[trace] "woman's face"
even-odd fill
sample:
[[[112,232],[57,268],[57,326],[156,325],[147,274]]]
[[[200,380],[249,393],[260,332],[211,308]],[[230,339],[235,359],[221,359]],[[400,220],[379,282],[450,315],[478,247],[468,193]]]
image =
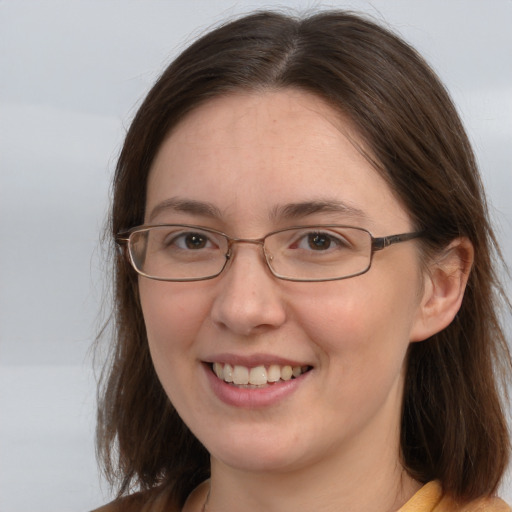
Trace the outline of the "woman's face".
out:
[[[326,282],[289,282],[273,277],[263,259],[260,245],[236,243],[233,258],[219,278],[195,282],[163,282],[139,278],[140,295],[153,363],[165,390],[184,421],[211,453],[213,461],[244,470],[287,471],[319,462],[353,461],[373,457],[377,466],[388,451],[398,460],[398,441],[405,358],[409,342],[414,341],[423,281],[416,241],[395,245],[375,254],[371,269],[365,274],[350,279]],[[216,229],[236,238],[259,238],[272,231],[296,225],[343,224],[366,228],[376,237],[412,231],[410,219],[387,185],[349,140],[359,140],[352,127],[317,97],[293,89],[259,93],[233,95],[213,100],[190,113],[163,143],[150,171],[145,222],[153,224],[192,224]],[[213,373],[212,364],[237,366],[237,381],[253,368],[286,378],[287,366],[307,369],[300,377],[258,387],[224,382]]]

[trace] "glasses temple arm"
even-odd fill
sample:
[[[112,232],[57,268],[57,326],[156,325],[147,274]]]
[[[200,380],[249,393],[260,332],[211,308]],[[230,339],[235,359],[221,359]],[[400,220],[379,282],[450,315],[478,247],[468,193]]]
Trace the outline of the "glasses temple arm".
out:
[[[393,244],[407,241],[418,238],[423,236],[425,234],[422,232],[412,232],[410,233],[406,233],[375,238],[372,238],[372,251],[378,251],[383,249]]]

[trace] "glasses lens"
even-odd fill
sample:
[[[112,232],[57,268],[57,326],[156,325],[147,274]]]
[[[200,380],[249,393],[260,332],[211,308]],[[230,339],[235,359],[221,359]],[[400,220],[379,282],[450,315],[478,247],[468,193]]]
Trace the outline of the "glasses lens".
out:
[[[137,271],[148,277],[165,280],[187,280],[202,279],[214,276],[221,272],[226,262],[227,240],[223,235],[203,229],[189,226],[168,225],[146,228],[131,233],[129,243],[131,259]]]
[[[308,227],[282,231],[271,235],[266,238],[265,249],[269,266],[278,277],[307,281],[340,279],[364,273],[370,268],[372,239],[370,233],[362,229],[341,227]]]

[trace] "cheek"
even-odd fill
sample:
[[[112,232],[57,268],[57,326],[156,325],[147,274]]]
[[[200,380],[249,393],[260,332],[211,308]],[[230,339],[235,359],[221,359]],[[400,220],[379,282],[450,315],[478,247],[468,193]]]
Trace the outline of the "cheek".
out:
[[[198,338],[198,333],[204,321],[205,315],[203,301],[197,299],[202,296],[187,283],[182,284],[153,281],[141,278],[139,282],[140,297],[151,357],[157,375],[168,397],[177,409],[183,411],[193,411],[197,406],[198,400],[193,398],[184,383],[189,383],[193,381],[194,373],[197,369],[197,360],[194,341]]]
[[[206,313],[205,302],[197,299],[201,297],[200,292],[191,289],[189,282],[181,284],[152,281],[142,278],[139,281],[140,298],[150,349],[156,367],[162,358],[171,364],[175,364],[175,356],[182,354],[191,347]]]
[[[415,279],[403,280],[404,286],[398,286],[391,275],[376,283],[373,276],[369,273],[355,279],[331,283],[323,288],[323,297],[304,299],[303,306],[296,316],[302,321],[302,328],[315,343],[319,352],[329,365],[337,365],[340,369],[338,378],[350,381],[359,386],[363,382],[378,380],[388,373],[390,378],[400,372],[406,352],[410,342],[410,334],[415,320],[419,299]]]

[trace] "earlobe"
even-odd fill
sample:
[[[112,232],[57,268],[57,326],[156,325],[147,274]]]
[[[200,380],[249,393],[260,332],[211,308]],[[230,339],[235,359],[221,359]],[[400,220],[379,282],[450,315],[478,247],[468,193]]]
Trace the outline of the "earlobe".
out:
[[[474,256],[473,244],[466,238],[458,238],[432,260],[426,273],[422,298],[418,308],[417,316],[411,334],[411,341],[422,341],[446,328],[452,321],[460,308],[473,262]]]

